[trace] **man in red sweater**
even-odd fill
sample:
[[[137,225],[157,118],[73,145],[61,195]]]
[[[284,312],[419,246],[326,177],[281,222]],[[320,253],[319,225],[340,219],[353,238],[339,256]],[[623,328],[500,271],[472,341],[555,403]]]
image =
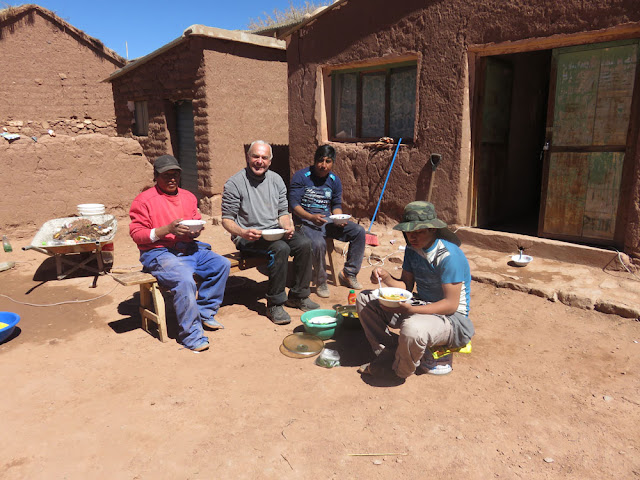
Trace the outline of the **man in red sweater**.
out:
[[[209,342],[203,331],[203,325],[214,330],[225,328],[214,318],[223,299],[226,282],[230,271],[230,262],[225,258],[211,251],[211,245],[195,240],[201,232],[191,233],[189,227],[179,222],[183,220],[200,220],[201,216],[198,210],[196,197],[190,192],[179,187],[181,168],[177,160],[172,155],[162,155],[154,163],[154,178],[156,185],[140,194],[133,201],[130,211],[130,235],[140,250],[140,260],[145,270],[156,277],[160,285],[171,291],[179,326],[178,339],[186,347],[197,352],[209,349]],[[195,286],[194,273],[203,279],[199,289]]]

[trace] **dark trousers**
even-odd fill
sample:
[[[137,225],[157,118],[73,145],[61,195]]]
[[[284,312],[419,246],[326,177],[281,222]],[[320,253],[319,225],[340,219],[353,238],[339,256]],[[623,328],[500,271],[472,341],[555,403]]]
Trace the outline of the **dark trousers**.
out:
[[[313,251],[313,264],[314,272],[312,277],[316,285],[321,285],[327,283],[326,262],[326,237],[349,243],[346,259],[343,270],[348,275],[357,276],[361,268],[363,260],[366,242],[366,236],[364,228],[360,225],[353,222],[349,222],[343,227],[337,226],[332,223],[327,223],[320,227],[311,227],[305,224],[301,224],[301,229],[304,235],[311,239]]]
[[[267,267],[269,276],[267,293],[266,297],[268,305],[283,305],[287,299],[287,295],[285,290],[288,270],[288,257],[293,256],[293,282],[289,294],[289,298],[307,298],[310,294],[310,283],[312,271],[312,245],[310,240],[299,232],[295,232],[292,238],[288,240],[283,239],[271,242],[262,239],[253,242],[240,238],[237,244],[238,250],[245,254],[254,255],[266,255],[268,259]]]

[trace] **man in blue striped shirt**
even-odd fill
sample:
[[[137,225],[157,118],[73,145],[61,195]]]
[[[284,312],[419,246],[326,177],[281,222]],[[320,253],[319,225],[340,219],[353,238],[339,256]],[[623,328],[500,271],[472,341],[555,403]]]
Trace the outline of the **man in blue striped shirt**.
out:
[[[379,280],[387,286],[405,289],[411,292],[417,286],[417,294],[413,301],[401,302],[394,308],[385,307],[378,300],[379,290],[362,291],[357,300],[357,311],[367,338],[377,356],[374,361],[361,367],[360,373],[375,375],[383,375],[390,365],[396,376],[403,379],[413,374],[417,368],[432,374],[446,374],[452,371],[452,355],[444,356],[444,361],[436,362],[430,352],[440,346],[455,348],[464,347],[474,334],[474,327],[469,318],[470,290],[471,277],[468,261],[459,246],[460,242],[456,235],[448,229],[446,223],[437,218],[435,208],[431,203],[416,200],[405,207],[403,221],[393,228],[403,232],[408,244],[400,278],[396,280],[388,271],[375,267],[370,280],[377,284]],[[399,335],[391,334],[389,327],[401,329]]]
[[[289,191],[289,203],[294,215],[294,223],[300,226],[302,233],[311,240],[313,247],[313,279],[316,286],[316,295],[325,298],[329,297],[326,268],[326,237],[349,243],[346,259],[343,270],[339,275],[340,282],[349,288],[358,290],[363,288],[357,279],[364,255],[366,236],[362,226],[350,221],[340,225],[331,222],[329,216],[342,214],[342,186],[340,178],[332,171],[336,156],[335,149],[329,145],[321,145],[315,152],[313,165],[297,171],[292,178]]]

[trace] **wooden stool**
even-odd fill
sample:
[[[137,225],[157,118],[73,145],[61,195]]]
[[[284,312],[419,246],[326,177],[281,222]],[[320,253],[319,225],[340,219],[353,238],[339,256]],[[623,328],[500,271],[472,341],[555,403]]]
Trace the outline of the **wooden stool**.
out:
[[[142,327],[147,333],[153,334],[149,329],[149,320],[157,325],[158,332],[158,336],[161,342],[168,342],[166,319],[165,302],[160,288],[155,277],[149,273],[138,271],[137,272],[121,273],[113,273],[112,276],[116,281],[125,286],[140,285],[140,305],[139,310],[142,322]],[[233,273],[265,264],[267,261],[266,257],[242,257],[240,252],[235,252],[223,256],[230,261],[231,265],[230,273]]]
[[[328,261],[327,265],[329,272],[329,277],[332,281],[335,286],[339,285],[338,275],[336,272],[336,265],[338,264],[337,259],[341,257],[336,250],[335,247],[333,238],[326,237],[326,252],[328,257]]]
[[[142,328],[146,331],[151,334],[149,327],[149,321],[156,323],[158,330],[158,336],[161,342],[168,342],[166,322],[165,302],[155,277],[150,274],[141,271],[121,274],[111,274],[116,281],[125,286],[140,285],[140,305],[139,310],[142,322]]]

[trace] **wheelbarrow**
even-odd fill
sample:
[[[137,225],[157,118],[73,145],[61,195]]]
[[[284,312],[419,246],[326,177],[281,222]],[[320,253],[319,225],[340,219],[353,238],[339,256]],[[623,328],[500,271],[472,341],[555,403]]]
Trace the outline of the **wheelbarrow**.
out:
[[[56,263],[57,279],[61,280],[80,269],[99,275],[105,273],[105,263],[103,257],[103,251],[111,249],[106,246],[112,244],[117,230],[117,221],[114,216],[105,214],[86,217],[66,217],[49,220],[42,226],[33,239],[30,245],[22,248],[24,250],[34,250],[55,258]],[[105,233],[94,240],[60,240],[55,238],[55,234],[68,225],[82,218],[89,219],[93,224],[106,226]],[[97,260],[97,269],[89,264],[92,260]],[[72,267],[63,272],[63,264]]]

